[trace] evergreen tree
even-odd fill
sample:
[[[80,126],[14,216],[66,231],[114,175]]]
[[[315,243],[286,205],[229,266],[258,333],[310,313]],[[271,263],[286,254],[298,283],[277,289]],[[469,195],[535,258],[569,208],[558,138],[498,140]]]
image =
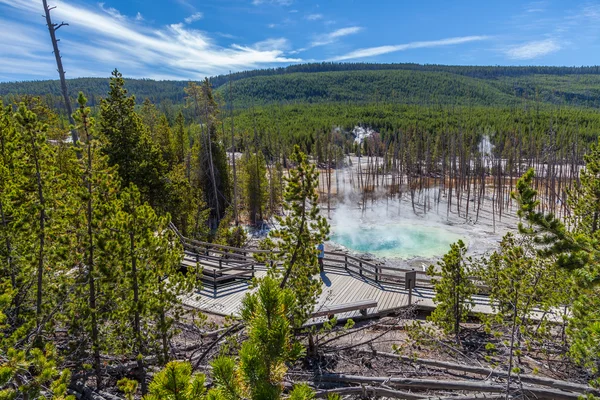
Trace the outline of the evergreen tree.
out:
[[[85,205],[85,210],[81,215],[82,223],[75,222],[76,226],[80,226],[78,253],[79,260],[75,264],[79,266],[78,274],[75,280],[73,295],[69,306],[71,310],[69,323],[73,334],[77,336],[78,343],[72,344],[74,348],[87,348],[85,338],[89,336],[97,387],[102,387],[100,351],[106,347],[102,333],[100,313],[113,308],[116,298],[112,296],[111,286],[115,284],[116,277],[109,272],[111,267],[116,268],[113,257],[109,254],[118,244],[109,228],[118,211],[117,196],[120,189],[116,171],[108,167],[107,157],[101,153],[100,143],[95,134],[95,121],[90,115],[90,108],[86,106],[87,100],[81,92],[78,98],[79,107],[75,116],[83,145],[81,151],[78,191],[79,201]]]
[[[175,156],[177,163],[184,163],[186,159],[189,145],[185,125],[185,120],[182,112],[180,111],[177,115],[175,121],[175,125],[173,129],[173,146],[174,148],[173,153]]]
[[[291,289],[280,289],[278,280],[268,277],[260,282],[257,292],[245,296],[240,314],[247,327],[248,338],[242,345],[239,355],[239,361],[237,365],[233,359],[226,357],[217,358],[212,364],[214,377],[218,392],[225,398],[276,399],[280,398],[283,388],[282,382],[287,370],[286,363],[295,360],[304,352],[300,343],[294,339],[292,320],[294,311],[297,306],[294,294]]]
[[[261,244],[262,248],[280,251],[271,253],[273,265],[270,275],[280,277],[281,288],[294,287],[298,303],[296,309],[297,323],[300,324],[307,319],[312,312],[316,299],[321,291],[321,280],[313,280],[312,276],[319,273],[317,254],[317,246],[326,240],[329,232],[329,226],[325,218],[319,215],[318,198],[318,173],[314,165],[310,164],[305,154],[301,152],[299,147],[295,146],[294,151],[290,158],[292,162],[296,163],[296,167],[289,171],[289,176],[285,178],[286,184],[284,195],[284,210],[288,213],[283,217],[275,216],[280,227],[269,232],[269,236]]]
[[[196,142],[193,150],[195,154],[196,162],[195,170],[197,185],[205,195],[206,202],[211,210],[210,224],[211,228],[216,228],[223,217],[226,209],[230,202],[230,187],[227,156],[223,145],[217,135],[218,108],[213,96],[209,81],[205,80],[201,87],[192,82],[185,89],[188,105],[192,107],[196,116],[201,123],[200,136]]]
[[[562,276],[555,274],[551,263],[546,259],[537,256],[535,247],[532,239],[526,236],[516,237],[509,233],[504,236],[499,249],[480,267],[479,278],[489,289],[489,301],[495,312],[488,323],[508,328],[510,340],[508,346],[509,359],[508,364],[509,373],[507,387],[510,392],[511,374],[521,372],[521,357],[525,338],[535,339],[535,335],[546,330],[547,320],[544,316],[552,310],[564,305],[557,289],[557,285],[564,285],[570,283]],[[540,321],[536,321],[538,328],[535,332],[528,332],[526,327],[532,323],[533,312],[538,310],[544,313]]]
[[[460,330],[460,323],[465,321],[474,305],[472,300],[472,296],[475,292],[475,285],[470,279],[470,269],[466,263],[472,261],[465,257],[466,251],[466,247],[463,241],[461,239],[456,243],[452,244],[449,252],[438,263],[439,271],[437,271],[434,265],[430,265],[426,274],[437,278],[431,279],[434,286],[435,294],[433,300],[436,304],[436,308],[429,318],[432,321],[443,329],[447,333],[452,332],[458,341]]]
[[[172,132],[167,119],[163,114],[158,119],[153,132],[153,137],[155,144],[159,146],[163,158],[167,164],[169,168],[172,168],[175,163],[176,159],[176,155],[174,153],[174,148],[172,144]]]
[[[34,271],[35,283],[32,285],[35,289],[34,299],[36,319],[36,336],[41,334],[44,324],[50,322],[50,313],[57,290],[61,290],[59,280],[64,267],[65,253],[58,241],[65,223],[64,216],[56,201],[64,194],[64,179],[60,178],[56,167],[55,150],[47,142],[48,125],[39,121],[36,114],[21,103],[14,117],[19,131],[20,145],[15,148],[15,157],[23,161],[18,164],[20,169],[14,170],[21,188],[11,193],[19,197],[14,199],[15,209],[13,221],[18,231],[16,235],[19,239],[20,251]],[[25,277],[29,268],[23,266]],[[46,271],[53,271],[49,275]]]
[[[540,202],[537,198],[538,193],[533,187],[534,172],[531,168],[518,180],[517,189],[513,196],[518,202],[520,207],[519,214],[529,225],[521,224],[519,229],[522,233],[531,237],[537,245],[540,256],[571,272],[576,284],[575,294],[576,298],[571,307],[572,314],[569,323],[569,333],[571,340],[570,354],[574,360],[587,367],[597,376],[600,371],[600,347],[596,338],[600,336],[600,326],[597,322],[599,315],[597,306],[600,290],[600,270],[598,261],[600,257],[600,230],[598,230],[598,203],[600,199],[600,142],[593,144],[585,159],[585,166],[580,172],[580,186],[569,193],[568,203],[572,209],[571,219],[572,229],[567,229],[567,226],[553,215],[539,211]],[[565,280],[560,284],[565,287]]]
[[[166,166],[159,147],[153,143],[147,128],[140,117],[135,111],[135,96],[128,96],[127,91],[124,87],[125,82],[121,73],[116,70],[111,75],[109,96],[101,101],[99,130],[106,142],[102,150],[108,155],[110,164],[117,166],[119,175],[125,187],[133,183],[138,187],[144,198],[154,206],[161,206],[164,200],[164,176],[166,172]]]
[[[115,221],[114,230],[119,233],[120,246],[117,256],[120,261],[119,281],[114,289],[123,300],[113,312],[114,330],[112,334],[119,338],[115,350],[124,354],[131,354],[132,350],[138,364],[137,371],[142,393],[147,393],[145,357],[157,351],[162,361],[166,362],[169,357],[169,340],[173,332],[171,328],[173,319],[179,314],[179,295],[192,289],[188,279],[179,272],[182,255],[181,246],[168,226],[169,222],[168,216],[160,218],[148,204],[144,203],[140,193],[134,185],[120,193],[121,206]]]
[[[262,221],[267,209],[269,194],[269,190],[266,174],[266,163],[262,151],[251,155],[248,151],[241,161],[240,169],[243,175],[242,184],[242,192],[245,205],[251,222],[256,225],[263,222]]]

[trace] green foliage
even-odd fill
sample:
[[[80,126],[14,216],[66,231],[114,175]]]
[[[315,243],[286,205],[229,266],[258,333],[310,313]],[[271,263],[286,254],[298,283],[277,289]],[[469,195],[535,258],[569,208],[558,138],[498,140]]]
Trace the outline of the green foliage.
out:
[[[192,374],[192,366],[187,362],[172,361],[167,364],[164,369],[155,375],[149,387],[149,391],[148,395],[144,396],[144,400],[200,400],[204,399],[206,394],[205,383],[205,376],[202,374]]]
[[[273,262],[273,268],[268,272],[271,276],[281,278],[281,288],[290,287],[294,288],[298,303],[295,312],[296,316],[295,323],[301,325],[311,314],[317,297],[321,291],[321,280],[311,278],[319,272],[317,254],[317,245],[325,241],[329,232],[329,226],[325,218],[319,215],[318,198],[318,173],[314,165],[310,164],[305,154],[300,151],[299,147],[295,146],[294,151],[290,158],[292,162],[296,163],[296,167],[289,171],[289,176],[285,178],[286,184],[284,192],[284,209],[287,214],[283,217],[275,216],[280,226],[269,232],[269,236],[261,244],[262,248],[280,250],[270,254]]]
[[[269,199],[269,184],[267,178],[267,166],[262,152],[254,153],[247,151],[240,163],[239,170],[241,174],[242,202],[248,213],[250,221],[256,225],[262,222],[267,215],[267,207]]]
[[[124,87],[125,83],[121,73],[115,70],[112,74],[108,96],[101,101],[99,130],[106,142],[102,150],[108,155],[110,164],[117,166],[119,175],[125,187],[132,183],[139,188],[145,199],[155,206],[161,205],[163,201],[164,189],[164,183],[163,176],[167,169],[159,147],[152,142],[148,129],[142,122],[141,118],[135,111],[135,97],[129,95]]]
[[[74,396],[67,396],[67,389],[71,376],[69,370],[59,371],[56,366],[56,352],[52,345],[47,344],[44,349],[34,348],[28,351],[10,348],[5,352],[0,350],[0,399],[35,398],[50,398],[54,400],[75,400]]]
[[[447,333],[451,332],[458,337],[460,330],[460,323],[466,321],[468,315],[474,304],[471,296],[476,292],[475,284],[470,280],[472,270],[466,263],[471,263],[471,259],[464,256],[467,250],[464,241],[460,240],[456,243],[452,244],[449,252],[438,262],[439,272],[433,264],[428,267],[427,274],[436,278],[432,279],[435,291],[435,295],[433,300],[437,307],[428,319],[440,327]]]
[[[215,399],[233,400],[245,398],[252,399],[283,399],[283,379],[287,370],[287,364],[294,361],[304,353],[300,343],[294,339],[291,321],[293,311],[297,304],[292,290],[280,288],[277,280],[267,277],[260,282],[256,292],[247,294],[244,298],[240,314],[247,328],[248,337],[243,343],[238,355],[237,363],[234,358],[222,355],[211,361],[213,388],[207,392],[204,386],[205,375],[192,375],[191,365],[186,362],[171,362],[154,377],[145,400],[171,399],[182,400]],[[302,400],[314,399],[314,392],[307,384],[295,385],[288,398]]]
[[[599,188],[600,176],[598,145],[594,145],[585,158],[586,164],[580,173],[581,183],[577,189],[569,193],[569,204],[572,208],[571,229],[552,215],[545,214],[536,210],[538,203],[536,199],[537,193],[533,188],[534,173],[531,169],[519,180],[514,197],[519,201],[521,217],[527,221],[528,227],[520,226],[523,233],[531,237],[538,246],[538,253],[548,262],[553,263],[567,271],[572,271],[572,281],[562,278],[557,287],[573,287],[570,297],[575,299],[572,303],[568,332],[571,340],[570,356],[577,362],[587,367],[596,375],[600,370],[599,346],[597,338],[600,331],[597,323],[598,317],[598,260],[600,256],[599,233],[597,229],[597,203],[600,198]]]
[[[247,238],[246,232],[242,226],[232,226],[233,220],[233,212],[231,207],[227,209],[224,218],[220,222],[214,241],[215,243],[232,247],[241,248],[245,246]]]
[[[598,105],[600,80],[598,67],[540,67],[464,66],[425,65],[403,63],[393,64],[359,63],[310,63],[279,68],[245,71],[213,77],[209,79],[216,91],[226,96],[230,80],[235,94],[236,107],[256,105],[266,100],[276,103],[305,101],[309,102],[356,101],[391,101],[407,103],[481,104],[490,103],[497,105],[515,104],[530,99],[548,104],[593,107]],[[157,81],[145,79],[131,79],[129,85],[140,104],[144,98],[154,103],[174,104],[182,102],[181,92],[187,83],[182,81]],[[8,97],[24,93],[45,96],[49,107],[64,109],[59,81],[34,81],[28,82],[0,83],[0,96]],[[92,106],[97,105],[109,88],[106,78],[76,78],[67,81],[72,93],[83,91],[89,94]]]
[[[253,399],[279,399],[283,389],[282,382],[287,369],[286,364],[295,360],[303,354],[303,349],[300,343],[294,339],[292,321],[294,311],[297,306],[295,295],[291,289],[280,289],[278,281],[270,277],[266,277],[260,283],[256,292],[247,294],[244,298],[240,314],[247,327],[248,339],[243,343],[239,353],[239,361],[237,365],[232,358],[220,357],[212,363],[214,377],[217,389],[226,398],[232,398],[245,397]],[[300,388],[297,393],[298,397],[307,390]]]
[[[124,393],[126,400],[134,400],[134,396],[138,386],[138,382],[125,377],[117,381],[117,388]]]
[[[193,180],[195,186],[200,188],[205,196],[205,200],[211,210],[211,228],[216,228],[223,217],[230,200],[231,189],[229,177],[227,156],[224,147],[217,134],[218,116],[219,111],[209,83],[206,81],[200,86],[191,81],[185,89],[187,105],[193,110],[195,118],[201,123],[199,135],[194,138],[195,142],[192,148]]]

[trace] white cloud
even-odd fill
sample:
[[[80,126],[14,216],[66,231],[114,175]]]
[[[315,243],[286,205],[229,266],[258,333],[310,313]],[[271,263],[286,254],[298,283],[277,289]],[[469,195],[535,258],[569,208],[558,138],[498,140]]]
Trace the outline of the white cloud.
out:
[[[194,22],[203,18],[203,13],[199,12],[197,12],[189,16],[184,19],[185,23],[190,24],[193,22]]]
[[[325,17],[321,14],[310,14],[305,17],[307,20],[314,21],[319,20],[324,18]]]
[[[337,57],[333,57],[332,61],[341,61],[345,60],[370,57],[400,51],[412,49],[437,47],[451,45],[461,44],[475,41],[479,41],[489,39],[489,36],[468,36],[464,37],[455,37],[432,41],[422,41],[406,43],[406,44],[382,46],[360,49],[351,52]]]
[[[355,34],[361,31],[363,29],[358,26],[349,27],[343,28],[337,30],[323,35],[319,35],[311,44],[311,47],[321,46],[326,45],[332,43],[336,41],[340,38],[348,35]]]
[[[512,59],[525,60],[537,58],[557,51],[561,49],[561,45],[553,39],[545,39],[547,40],[532,41],[516,46],[510,48],[505,52],[508,57]]]
[[[293,0],[253,0],[252,3],[254,5],[269,4],[285,6],[290,6],[293,2]]]
[[[140,12],[137,12],[137,14],[135,18],[136,21],[143,21],[144,19],[144,18]]]
[[[121,14],[118,10],[112,7],[104,7],[104,3],[98,3],[98,4],[102,11],[103,11],[114,18],[120,20],[125,20],[126,18],[125,16]]]
[[[54,20],[70,22],[69,29],[62,33],[61,50],[68,76],[77,76],[77,71],[88,71],[105,76],[115,67],[123,68],[125,76],[154,78],[167,76],[182,79],[197,79],[220,73],[270,66],[281,63],[301,62],[301,59],[285,57],[283,49],[286,41],[282,40],[255,45],[237,44],[225,47],[217,45],[213,39],[204,32],[190,28],[182,23],[155,28],[127,19],[118,18],[103,11],[81,6],[63,0],[53,12]],[[53,57],[46,35],[43,23],[39,21],[40,4],[27,0],[0,0],[1,5],[11,7],[11,22],[0,20],[0,24],[9,32],[13,32],[19,37],[15,41],[19,46],[8,45],[12,40],[5,40],[0,43],[0,72],[11,67],[17,59],[21,64],[18,76],[37,74],[54,77]],[[45,63],[46,72],[36,66],[41,62]]]
[[[285,38],[270,38],[263,41],[258,42],[253,45],[253,48],[260,51],[270,51],[277,50],[284,51],[290,48],[289,41]]]

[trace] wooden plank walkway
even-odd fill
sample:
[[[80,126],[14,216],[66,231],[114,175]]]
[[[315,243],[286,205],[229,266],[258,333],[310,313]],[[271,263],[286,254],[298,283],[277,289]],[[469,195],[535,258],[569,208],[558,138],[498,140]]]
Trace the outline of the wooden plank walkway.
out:
[[[330,306],[363,300],[376,300],[379,305],[375,308],[368,310],[368,316],[383,315],[399,311],[407,307],[409,298],[408,291],[401,288],[397,285],[375,282],[371,280],[343,270],[333,270],[314,277],[316,279],[321,279],[323,283],[323,289],[315,307],[315,312],[325,305]],[[220,288],[216,298],[211,290],[207,289],[185,296],[182,300],[185,305],[208,313],[225,316],[237,316],[243,298],[248,290],[248,282],[237,282],[229,286]],[[436,307],[433,301],[434,294],[433,290],[424,288],[413,289],[412,302],[418,309],[432,310]],[[492,309],[489,305],[489,300],[484,296],[475,296],[475,313],[491,313]],[[339,321],[351,318],[356,319],[361,317],[359,310],[337,315]],[[265,276],[265,271],[257,271],[255,275],[259,278]],[[314,318],[311,322],[322,322],[326,317]]]

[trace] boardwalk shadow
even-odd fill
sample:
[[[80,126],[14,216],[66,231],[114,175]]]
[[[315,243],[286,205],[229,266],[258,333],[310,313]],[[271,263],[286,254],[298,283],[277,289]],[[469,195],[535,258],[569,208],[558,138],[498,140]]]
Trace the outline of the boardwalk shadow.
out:
[[[236,293],[247,291],[250,285],[246,282],[241,282],[237,284],[219,288],[217,290],[216,296],[213,288],[204,288],[197,293],[203,296],[210,298],[217,299],[227,297]]]
[[[332,282],[331,281],[327,276],[325,272],[321,272],[320,275],[322,281],[325,285],[327,287],[331,287]]]

